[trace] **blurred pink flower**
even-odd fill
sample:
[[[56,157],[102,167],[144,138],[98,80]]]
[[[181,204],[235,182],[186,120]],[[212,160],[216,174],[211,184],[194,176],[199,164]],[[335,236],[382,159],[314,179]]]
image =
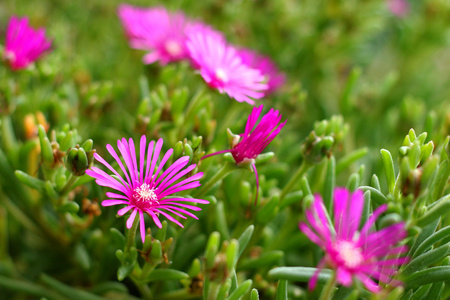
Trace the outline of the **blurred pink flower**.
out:
[[[337,272],[337,281],[345,286],[351,286],[353,276],[361,281],[369,291],[376,293],[380,291],[380,287],[371,278],[387,283],[391,282],[391,277],[404,262],[408,261],[408,257],[397,257],[407,252],[407,246],[395,246],[407,236],[404,223],[393,224],[376,232],[370,232],[377,218],[387,209],[387,204],[378,207],[359,231],[364,202],[363,193],[359,190],[352,193],[343,188],[336,188],[334,192],[334,225],[329,223],[332,221],[327,218],[324,204],[321,197],[317,195],[311,207],[305,212],[307,223],[300,223],[299,227],[308,238],[322,248],[325,252],[325,257],[319,262],[317,270],[309,283],[310,289],[314,289],[321,269],[327,264]]]
[[[194,63],[194,66],[199,70],[201,75],[210,87],[218,89],[220,93],[226,93],[231,97],[240,102],[246,102],[250,104],[254,104],[253,98],[258,99],[264,97],[264,91],[267,90],[267,84],[263,83],[264,77],[259,70],[251,68],[244,64],[235,48],[229,45],[222,39],[206,31],[193,31],[188,35],[187,46],[190,56]]]
[[[175,193],[201,186],[198,180],[203,176],[201,172],[179,181],[196,167],[195,163],[182,170],[189,162],[189,157],[185,156],[178,159],[163,172],[163,167],[172,154],[173,148],[167,151],[159,164],[157,165],[163,143],[161,138],[157,142],[151,141],[148,146],[146,159],[146,137],[142,136],[140,140],[139,155],[139,161],[137,161],[134,141],[130,138],[128,142],[125,138],[117,141],[117,146],[125,163],[125,167],[120,158],[112,146],[108,144],[106,148],[116,161],[125,176],[126,180],[108,163],[99,154],[94,154],[95,159],[108,168],[115,176],[110,175],[98,168],[94,167],[86,171],[88,175],[95,178],[97,184],[111,188],[122,194],[107,192],[106,196],[110,198],[102,202],[102,206],[127,205],[118,211],[118,215],[122,216],[131,210],[131,214],[126,223],[127,228],[131,228],[137,214],[139,213],[140,223],[140,230],[142,243],[145,239],[145,232],[144,213],[148,214],[159,228],[163,227],[158,216],[163,215],[169,220],[182,227],[181,223],[168,213],[186,219],[186,215],[198,219],[195,215],[186,210],[201,211],[199,207],[185,203],[193,203],[208,204],[209,202],[201,199],[183,198],[178,196],[167,198],[166,197]]]
[[[265,82],[267,82],[268,87],[267,94],[272,93],[282,86],[285,81],[285,75],[279,71],[277,67],[270,58],[259,54],[252,50],[248,49],[240,49],[239,54],[241,58],[243,63],[252,68],[258,69],[265,77]]]
[[[396,15],[398,17],[403,17],[407,15],[409,11],[409,4],[407,0],[388,0],[388,7],[392,14]]]
[[[244,132],[240,135],[238,140],[232,142],[231,149],[220,151],[206,155],[202,159],[218,154],[230,152],[237,164],[250,163],[255,174],[257,187],[255,205],[258,197],[259,183],[258,173],[256,168],[255,160],[260,153],[266,148],[279,133],[284,126],[287,120],[281,123],[280,123],[282,116],[278,111],[272,108],[258,121],[263,109],[263,104],[258,107],[254,107],[248,118]]]
[[[215,34],[220,37],[221,34],[208,26],[200,22],[190,20],[181,12],[172,13],[168,11],[163,7],[145,8],[136,7],[126,4],[121,4],[118,9],[118,14],[130,43],[132,48],[150,51],[143,58],[144,63],[149,64],[159,61],[163,65],[172,62],[190,58],[186,46],[186,35],[193,30],[200,31],[207,31]]]
[[[16,70],[23,69],[35,61],[46,51],[50,49],[52,42],[45,37],[45,30],[43,27],[36,30],[29,26],[29,22],[27,16],[21,19],[13,15],[10,19],[7,29],[5,44],[5,51],[4,58],[9,64],[12,70]]]

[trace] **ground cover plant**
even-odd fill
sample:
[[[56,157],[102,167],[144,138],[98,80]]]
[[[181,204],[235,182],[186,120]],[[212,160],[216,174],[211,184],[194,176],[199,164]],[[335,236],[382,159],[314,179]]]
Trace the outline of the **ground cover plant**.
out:
[[[0,299],[443,299],[450,298],[450,184],[450,75],[450,4],[444,0],[294,1],[283,0],[239,1],[26,1],[5,0],[0,3]]]

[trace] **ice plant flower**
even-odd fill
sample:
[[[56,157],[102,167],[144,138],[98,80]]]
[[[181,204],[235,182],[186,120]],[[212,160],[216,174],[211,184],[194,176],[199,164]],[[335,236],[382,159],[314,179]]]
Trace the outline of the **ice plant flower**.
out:
[[[199,31],[193,31],[188,34],[186,43],[189,54],[195,68],[199,70],[200,74],[209,86],[216,89],[221,93],[227,93],[230,97],[235,99],[240,102],[246,102],[253,105],[255,101],[251,98],[258,99],[263,97],[268,85],[264,82],[265,78],[261,71],[250,67],[243,63],[238,51],[232,46],[227,44],[226,41],[207,31],[203,30]]]
[[[39,58],[42,54],[50,49],[52,42],[45,37],[45,28],[40,28],[36,30],[29,26],[29,21],[27,17],[21,19],[15,16],[12,16],[9,21],[7,28],[5,43],[5,49],[4,58],[10,66],[12,70],[17,70],[24,69]]]
[[[389,9],[391,13],[398,17],[402,17],[406,16],[409,10],[409,4],[407,0],[388,0],[388,2],[387,4]]]
[[[249,164],[252,166],[256,179],[256,192],[255,205],[258,197],[259,181],[255,161],[257,157],[272,141],[279,133],[284,126],[287,120],[281,123],[280,123],[282,116],[278,110],[270,109],[268,113],[263,116],[259,122],[258,121],[263,109],[263,104],[258,107],[254,107],[248,118],[244,132],[238,136],[232,142],[231,149],[220,151],[206,155],[202,159],[215,155],[228,152],[231,153],[237,165],[245,164]]]
[[[158,227],[162,227],[159,218],[160,214],[181,227],[184,226],[169,213],[184,219],[188,216],[198,219],[195,215],[187,210],[197,211],[202,210],[198,207],[185,202],[206,204],[210,202],[200,199],[184,198],[177,196],[167,197],[175,193],[201,186],[198,180],[203,176],[202,171],[185,179],[181,179],[195,168],[195,164],[187,166],[189,162],[189,157],[185,156],[178,159],[163,172],[163,168],[173,152],[173,148],[167,151],[158,165],[157,163],[163,143],[163,139],[159,139],[156,143],[152,140],[147,146],[146,137],[142,136],[140,140],[139,153],[139,160],[137,160],[135,146],[133,139],[127,141],[124,137],[116,142],[125,166],[119,156],[111,145],[106,146],[107,150],[116,161],[125,177],[125,179],[107,162],[99,154],[94,154],[95,159],[109,169],[115,176],[110,175],[98,168],[94,167],[86,171],[88,175],[95,178],[97,184],[114,189],[120,193],[107,192],[106,195],[109,199],[103,201],[102,206],[126,205],[117,212],[120,217],[131,210],[131,214],[126,223],[127,228],[131,228],[135,218],[139,213],[140,225],[140,232],[143,243],[145,239],[145,230],[144,213],[150,216]]]
[[[118,9],[118,15],[121,21],[132,48],[150,51],[144,56],[143,60],[145,64],[151,64],[158,61],[163,65],[172,62],[187,59],[189,56],[186,46],[186,35],[193,30],[198,31],[206,31],[221,37],[221,34],[201,22],[189,20],[182,12],[176,12],[172,13],[168,11],[163,7],[145,8],[136,7],[126,4],[121,4]]]
[[[267,83],[268,87],[266,94],[272,93],[282,86],[285,81],[285,75],[279,71],[277,67],[270,58],[257,53],[249,49],[240,49],[239,54],[243,63],[252,68],[258,69],[264,76]]]
[[[325,206],[320,196],[316,195],[312,206],[305,212],[307,223],[299,223],[300,230],[312,241],[318,245],[325,251],[325,255],[319,263],[317,269],[309,283],[310,289],[314,289],[321,269],[327,265],[336,271],[337,282],[345,286],[351,286],[353,277],[360,280],[368,290],[375,293],[381,289],[373,279],[386,283],[391,282],[391,278],[399,266],[406,262],[408,257],[398,257],[407,251],[407,246],[396,245],[407,236],[404,223],[394,224],[375,232],[371,230],[376,220],[388,207],[384,204],[377,208],[360,229],[360,225],[364,202],[363,193],[359,190],[352,193],[343,188],[336,188],[334,192],[334,225],[329,223],[332,221],[327,218]]]

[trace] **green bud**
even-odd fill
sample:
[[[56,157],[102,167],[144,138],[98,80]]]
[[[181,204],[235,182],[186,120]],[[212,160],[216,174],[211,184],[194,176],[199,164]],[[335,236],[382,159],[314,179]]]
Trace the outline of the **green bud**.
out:
[[[188,156],[189,156],[190,160],[192,160],[193,155],[193,151],[191,146],[187,143],[185,143],[184,146],[184,154]]]
[[[85,175],[85,171],[89,168],[91,162],[89,160],[85,150],[77,145],[75,148],[70,148],[67,155],[65,164],[67,169],[71,171],[74,175],[79,176]],[[91,150],[90,155],[94,156]]]
[[[160,263],[162,260],[162,251],[161,242],[158,240],[154,240],[152,243],[152,247],[150,255],[151,258],[154,263]]]
[[[203,137],[201,136],[197,136],[199,137],[195,137],[192,141],[192,147],[194,150],[194,151],[198,149],[202,144],[203,140]]]
[[[183,143],[182,141],[178,141],[175,145],[173,149],[173,156],[174,160],[178,159],[179,158],[183,155],[183,151],[184,147],[183,148]]]
[[[86,140],[82,145],[81,148],[82,148],[87,152],[92,151],[93,147],[93,140],[91,139]]]

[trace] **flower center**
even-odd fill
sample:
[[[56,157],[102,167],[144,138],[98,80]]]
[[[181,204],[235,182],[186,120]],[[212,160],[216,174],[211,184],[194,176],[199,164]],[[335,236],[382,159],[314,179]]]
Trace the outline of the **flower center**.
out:
[[[223,69],[219,68],[217,69],[216,69],[215,73],[215,77],[220,81],[224,83],[228,82],[228,77],[226,73]]]
[[[358,266],[363,262],[364,258],[362,254],[362,249],[358,247],[357,247],[351,242],[345,241],[341,241],[337,243],[336,248],[335,248],[338,253],[338,257],[343,261],[345,266],[348,268],[354,268]]]
[[[146,206],[159,203],[157,194],[155,192],[156,189],[151,188],[148,184],[144,183],[139,187],[135,189],[134,188],[134,192],[133,197],[137,205],[138,204],[144,205]]]
[[[165,43],[165,49],[169,55],[170,54],[172,56],[177,56],[181,54],[182,53],[182,49],[181,45],[177,42],[172,40],[170,40]]]

